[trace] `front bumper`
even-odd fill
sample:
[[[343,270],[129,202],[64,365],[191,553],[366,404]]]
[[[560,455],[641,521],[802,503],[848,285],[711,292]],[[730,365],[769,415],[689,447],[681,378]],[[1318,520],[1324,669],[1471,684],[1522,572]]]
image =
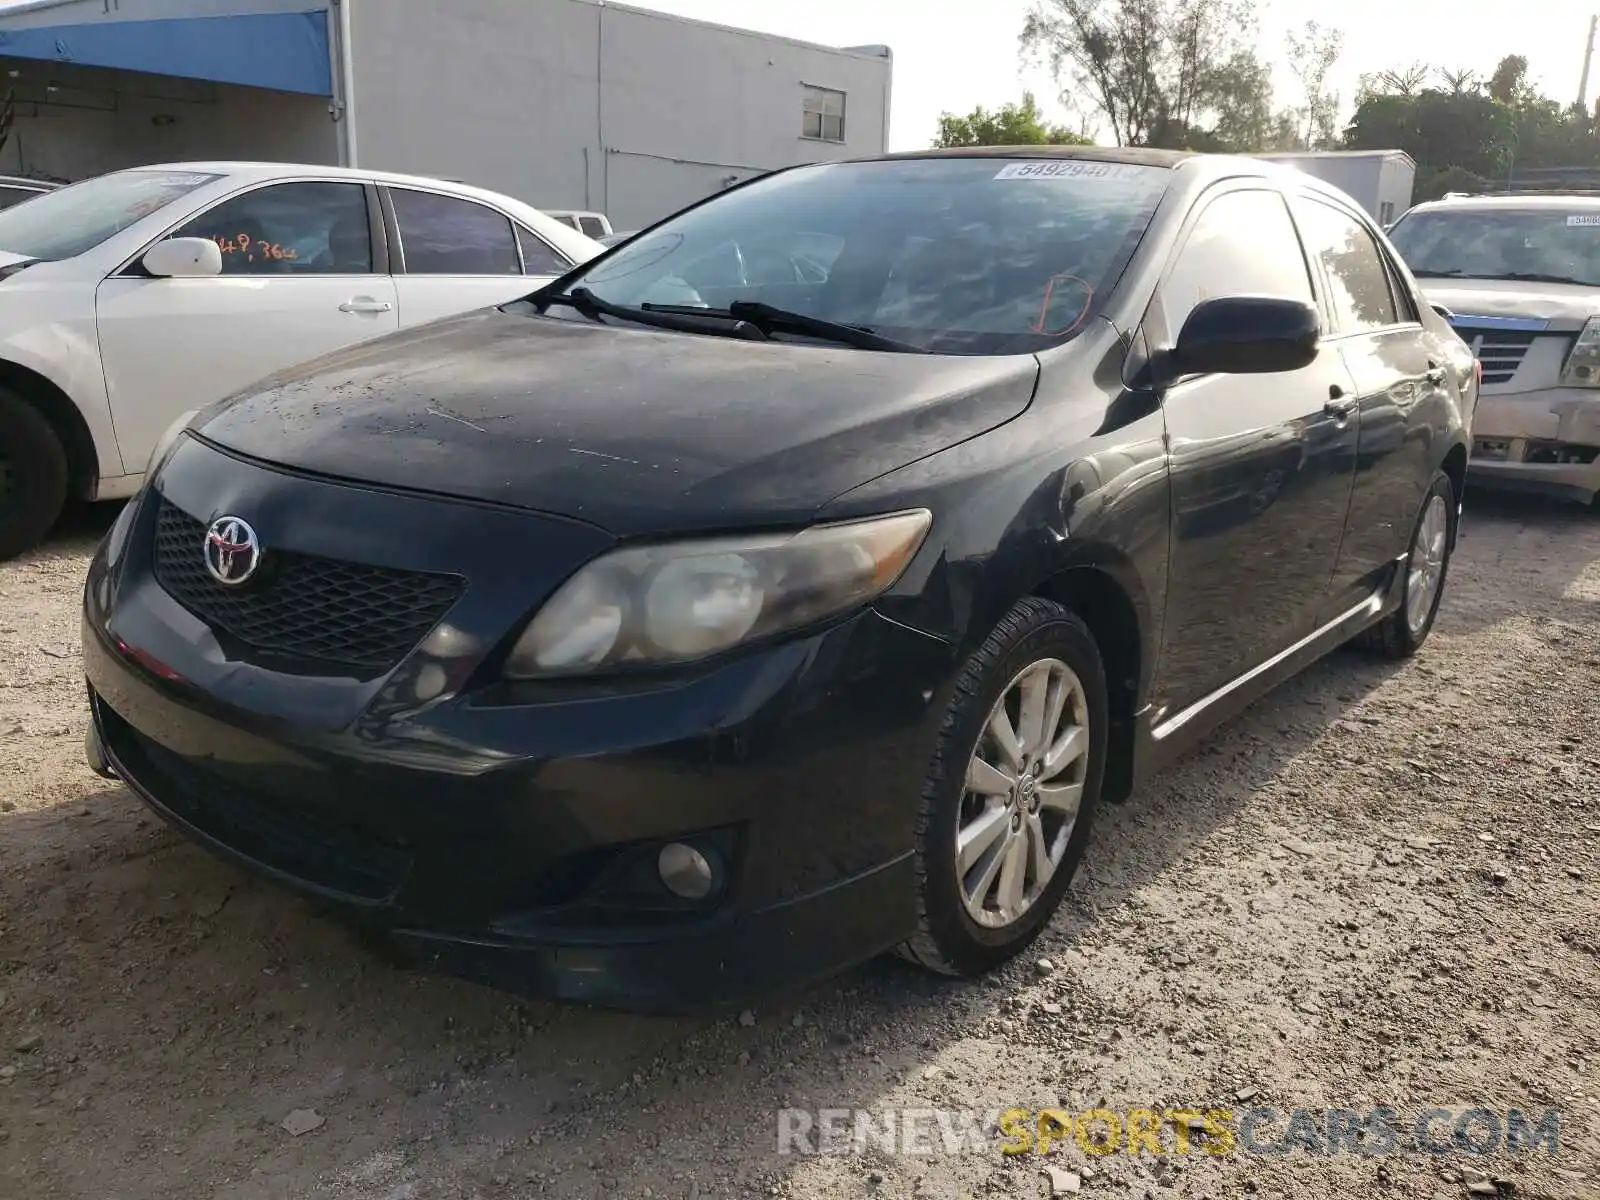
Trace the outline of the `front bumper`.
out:
[[[285,677],[229,657],[196,619],[139,569],[116,573],[102,547],[85,586],[83,648],[93,714],[90,763],[113,772],[163,818],[216,852],[304,893],[375,933],[413,963],[522,992],[646,1011],[679,1011],[727,1004],[819,977],[881,953],[916,931],[912,851],[918,803],[953,665],[950,645],[868,611],[822,631],[752,651],[685,676],[634,686],[521,694],[470,685],[428,704],[384,707],[405,667],[365,687],[346,716],[331,719],[352,694],[335,681]],[[672,897],[652,870],[661,845],[687,840],[721,864],[720,891],[703,903]],[[150,513],[135,512],[118,538],[135,547],[149,536]]]
[[[1510,394],[1488,394],[1481,397],[1473,420],[1473,453],[1469,463],[1469,477],[1474,484],[1500,489],[1532,492],[1589,504],[1600,492],[1600,390],[1555,388],[1541,391]]]

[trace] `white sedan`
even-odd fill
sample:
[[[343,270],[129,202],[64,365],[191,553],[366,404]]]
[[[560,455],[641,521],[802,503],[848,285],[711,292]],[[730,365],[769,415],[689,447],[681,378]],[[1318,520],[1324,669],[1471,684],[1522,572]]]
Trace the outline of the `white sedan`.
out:
[[[362,170],[255,163],[185,163],[120,171],[62,188],[0,213],[0,561],[33,546],[52,525],[67,497],[114,500],[136,492],[154,446],[176,418],[286,367],[378,336],[469,310],[508,302],[603,251],[597,242],[514,199],[457,183]]]

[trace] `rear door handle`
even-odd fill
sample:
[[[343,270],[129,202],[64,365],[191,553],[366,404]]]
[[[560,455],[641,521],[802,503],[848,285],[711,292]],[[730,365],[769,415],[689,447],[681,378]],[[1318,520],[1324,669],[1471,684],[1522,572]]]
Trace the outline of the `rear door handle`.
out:
[[[358,297],[339,305],[339,310],[344,313],[367,314],[378,314],[392,311],[392,303],[374,300],[370,298]]]
[[[1445,382],[1447,377],[1446,369],[1442,367],[1431,367],[1424,375],[1425,381],[1430,385],[1436,387],[1442,386]]]
[[[1336,384],[1329,388],[1329,398],[1324,407],[1325,414],[1340,419],[1348,418],[1355,409],[1358,403],[1357,398],[1346,395],[1342,387]]]

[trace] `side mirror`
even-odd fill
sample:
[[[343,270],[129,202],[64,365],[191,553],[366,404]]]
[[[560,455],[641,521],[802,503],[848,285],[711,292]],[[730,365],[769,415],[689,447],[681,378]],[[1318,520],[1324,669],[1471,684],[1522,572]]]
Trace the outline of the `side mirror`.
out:
[[[209,238],[180,237],[159,241],[143,255],[142,264],[152,276],[181,278],[218,276],[223,271],[220,247]]]
[[[1172,356],[1173,375],[1288,373],[1314,362],[1321,333],[1319,312],[1311,305],[1300,301],[1273,297],[1241,296],[1204,300],[1192,310],[1182,329]]]

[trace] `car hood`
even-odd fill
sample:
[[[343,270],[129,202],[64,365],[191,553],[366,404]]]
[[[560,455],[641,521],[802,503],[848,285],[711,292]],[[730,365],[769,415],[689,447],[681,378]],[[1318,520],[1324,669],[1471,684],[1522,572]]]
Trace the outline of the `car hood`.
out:
[[[1469,322],[1472,317],[1519,318],[1546,321],[1551,332],[1578,330],[1592,316],[1600,315],[1600,289],[1581,286],[1499,280],[1460,280],[1423,277],[1418,282],[1430,303],[1440,304],[1449,309],[1457,321]]]
[[[208,441],[252,457],[344,480],[450,495],[576,517],[625,537],[763,524],[800,524],[839,493],[1014,419],[1031,403],[1039,367],[1032,355],[988,358],[866,352],[843,348],[659,332],[487,310],[382,339],[305,364],[207,410],[192,428]]]

